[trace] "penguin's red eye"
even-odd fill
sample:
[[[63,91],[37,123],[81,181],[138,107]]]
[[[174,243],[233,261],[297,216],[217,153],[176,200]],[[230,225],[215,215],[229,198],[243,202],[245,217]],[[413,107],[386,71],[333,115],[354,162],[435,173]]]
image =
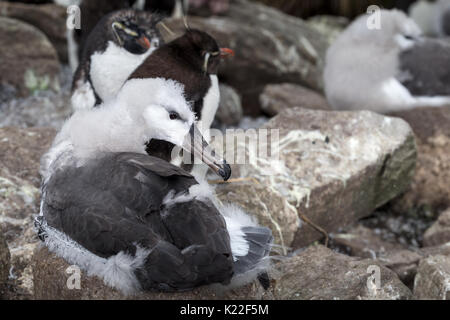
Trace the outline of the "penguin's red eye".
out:
[[[180,118],[178,113],[176,112],[170,112],[169,116],[171,120],[175,120]]]

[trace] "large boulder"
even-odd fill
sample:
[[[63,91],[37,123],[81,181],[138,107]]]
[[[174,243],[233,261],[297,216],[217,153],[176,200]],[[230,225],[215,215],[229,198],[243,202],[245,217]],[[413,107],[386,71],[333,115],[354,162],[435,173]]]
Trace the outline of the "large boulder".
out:
[[[261,150],[267,148],[269,157],[258,156],[248,144],[234,146],[234,152],[230,155],[228,150],[233,151],[233,146],[226,146],[226,158],[229,163],[238,162],[236,156],[253,155],[243,164],[239,163],[232,165],[233,175],[230,183],[218,185],[217,192],[237,193],[233,200],[242,205],[258,196],[262,201],[261,207],[270,207],[270,200],[254,192],[256,183],[289,202],[290,208],[296,209],[300,219],[294,241],[284,243],[296,248],[301,247],[321,238],[323,233],[316,231],[321,229],[330,232],[351,224],[363,217],[371,214],[375,209],[403,192],[409,184],[413,175],[416,156],[414,137],[408,124],[402,120],[388,117],[365,111],[357,112],[335,112],[293,108],[285,110],[261,127],[274,135],[267,138],[267,143],[259,142]],[[270,140],[278,133],[278,143],[272,147]],[[240,187],[239,192],[235,192],[236,185],[243,181],[250,182]],[[272,211],[271,215],[276,217],[279,211]],[[249,136],[252,132],[248,131],[241,134]],[[245,141],[243,137],[239,141]]]
[[[393,208],[398,211],[403,213],[415,208],[425,207],[437,212],[450,207],[450,106],[445,107],[438,107],[418,108],[406,111],[392,113],[393,116],[400,117],[410,124],[416,136],[418,153],[416,173],[412,182],[406,193],[395,201]]]
[[[450,256],[437,255],[435,256],[431,256],[421,261],[419,265],[414,285],[414,299],[422,299],[429,300],[427,299],[450,300]]]
[[[55,48],[61,62],[68,62],[66,31],[66,19],[67,17],[66,8],[52,3],[42,4],[30,4],[6,2],[0,2],[0,16],[3,16],[16,19],[27,23],[34,26],[45,34]]]
[[[322,72],[327,44],[326,38],[318,32],[310,27],[302,20],[285,14],[275,9],[254,2],[242,0],[236,0],[231,3],[229,9],[224,16],[216,16],[205,18],[192,17],[188,20],[190,27],[207,31],[217,39],[220,45],[232,48],[236,54],[234,58],[227,59],[219,71],[219,76],[228,84],[239,90],[246,114],[256,115],[260,113],[258,98],[265,85],[269,83],[291,82],[304,85],[319,91],[323,89]],[[180,34],[186,30],[182,20],[174,20],[167,23],[176,33]],[[167,34],[162,28],[162,33]]]
[[[39,212],[40,185],[39,168],[39,159],[48,148],[55,134],[55,130],[43,128],[23,129],[9,127],[0,129],[0,175],[0,233],[3,232],[11,250],[11,263],[13,267],[13,275],[17,285],[24,294],[32,294],[32,270],[30,264],[34,249],[39,242],[33,229],[33,215]]]
[[[299,85],[288,83],[281,84],[271,84],[266,86],[260,96],[260,102],[262,110],[269,116],[274,116],[284,109],[296,107],[301,107],[309,109],[331,110],[324,96],[310,89],[308,89]]]
[[[34,92],[51,88],[56,90],[59,89],[59,82],[58,75],[60,71],[60,66],[56,51],[45,35],[35,27],[21,21],[4,17],[0,17],[0,46],[2,49],[0,52],[0,85],[10,85],[16,88],[18,96],[26,96]]]

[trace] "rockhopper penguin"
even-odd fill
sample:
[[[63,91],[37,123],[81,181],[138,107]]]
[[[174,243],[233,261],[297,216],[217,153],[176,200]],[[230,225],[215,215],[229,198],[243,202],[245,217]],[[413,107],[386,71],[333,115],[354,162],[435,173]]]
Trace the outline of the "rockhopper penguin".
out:
[[[81,61],[74,75],[72,89],[72,104],[75,109],[91,108],[95,105],[114,97],[120,88],[132,72],[157,48],[164,43],[156,25],[161,20],[160,16],[147,12],[129,9],[117,11],[109,14],[102,18],[90,34],[84,48]]]
[[[187,100],[193,102],[193,111],[199,121],[199,127],[201,131],[205,136],[206,140],[210,140],[206,133],[212,123],[219,104],[220,97],[217,74],[221,58],[224,58],[234,54],[233,50],[226,48],[219,48],[215,39],[205,32],[193,29],[187,29],[186,33],[182,36],[160,47],[151,54],[131,75],[128,79],[137,79],[158,78],[171,79],[183,84],[186,97]],[[150,143],[148,150],[150,154],[160,157],[170,162],[170,156],[173,145],[155,140]]]

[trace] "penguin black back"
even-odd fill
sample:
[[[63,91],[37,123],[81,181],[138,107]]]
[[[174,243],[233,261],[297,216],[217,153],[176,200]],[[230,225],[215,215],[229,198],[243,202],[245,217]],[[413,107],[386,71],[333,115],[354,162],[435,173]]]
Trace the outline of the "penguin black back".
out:
[[[210,74],[217,74],[220,61],[220,49],[216,41],[211,36],[204,32],[194,29],[190,29],[182,36],[159,48],[140,65],[132,74],[129,79],[138,78],[154,78],[159,77],[174,80],[184,85],[186,98],[193,103],[193,110],[199,116],[203,103],[203,98],[211,85]]]

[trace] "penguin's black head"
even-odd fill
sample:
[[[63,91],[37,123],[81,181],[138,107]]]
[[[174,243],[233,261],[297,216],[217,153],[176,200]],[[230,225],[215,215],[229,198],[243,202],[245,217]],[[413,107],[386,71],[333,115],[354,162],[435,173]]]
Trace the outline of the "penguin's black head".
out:
[[[146,52],[152,45],[150,41],[149,37],[144,29],[139,27],[139,26],[131,21],[127,20],[121,20],[117,21],[114,21],[111,26],[115,37],[115,41],[122,47],[128,51],[134,54],[142,54]]]
[[[231,54],[234,54],[232,50],[227,48],[220,48],[215,39],[205,32],[194,29],[188,29],[184,35],[178,39],[179,44],[191,63],[204,72],[208,74],[217,74],[220,61],[220,59]]]

